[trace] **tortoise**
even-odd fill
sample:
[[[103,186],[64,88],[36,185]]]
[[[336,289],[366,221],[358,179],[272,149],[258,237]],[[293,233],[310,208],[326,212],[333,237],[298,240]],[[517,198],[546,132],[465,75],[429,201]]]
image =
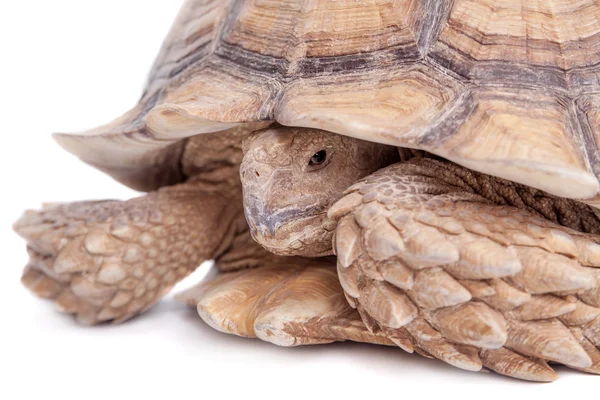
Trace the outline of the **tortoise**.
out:
[[[85,323],[120,322],[144,311],[204,260],[214,259],[222,274],[182,294],[180,300],[197,307],[202,319],[219,330],[290,346],[346,340],[392,345],[472,371],[485,368],[521,379],[547,381],[557,378],[547,360],[594,373],[600,372],[600,199],[598,135],[600,131],[599,3],[592,0],[574,2],[510,0],[499,4],[490,0],[256,1],[187,0],[164,43],[138,105],[110,124],[81,134],[56,134],[59,145],[127,186],[150,193],[125,202],[101,201],[54,205],[26,213],[14,228],[27,240],[30,260],[21,280],[30,289]]]

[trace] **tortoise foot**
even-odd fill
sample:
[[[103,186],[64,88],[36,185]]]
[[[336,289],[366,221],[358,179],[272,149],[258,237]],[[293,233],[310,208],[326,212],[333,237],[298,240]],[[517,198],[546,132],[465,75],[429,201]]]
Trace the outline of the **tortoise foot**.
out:
[[[210,326],[222,332],[245,337],[256,338],[282,346],[292,346],[327,343],[349,340],[369,343],[394,344],[382,334],[374,334],[368,331],[357,312],[349,306],[340,287],[335,268],[335,261],[330,259],[310,259],[279,257],[258,268],[220,274],[216,278],[203,282],[196,286],[177,296],[178,300],[191,306],[196,307],[201,318]]]

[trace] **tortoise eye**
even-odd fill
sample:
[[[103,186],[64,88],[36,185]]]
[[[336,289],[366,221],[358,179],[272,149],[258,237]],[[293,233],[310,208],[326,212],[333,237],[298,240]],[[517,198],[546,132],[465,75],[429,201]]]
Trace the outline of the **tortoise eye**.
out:
[[[327,160],[327,153],[325,150],[321,150],[313,155],[310,160],[309,165],[314,166],[320,165]]]

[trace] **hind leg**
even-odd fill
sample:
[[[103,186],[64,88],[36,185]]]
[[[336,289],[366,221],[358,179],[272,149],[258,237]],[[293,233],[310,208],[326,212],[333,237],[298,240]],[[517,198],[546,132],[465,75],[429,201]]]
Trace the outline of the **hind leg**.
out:
[[[222,332],[239,336],[256,338],[282,346],[292,346],[328,343],[347,340],[371,343],[394,345],[384,334],[372,334],[366,327],[355,310],[350,307],[345,298],[336,273],[334,259],[307,259],[296,257],[283,257],[273,256],[262,262],[259,267],[235,272],[222,273],[179,295],[179,300],[197,309],[202,319],[212,327]]]

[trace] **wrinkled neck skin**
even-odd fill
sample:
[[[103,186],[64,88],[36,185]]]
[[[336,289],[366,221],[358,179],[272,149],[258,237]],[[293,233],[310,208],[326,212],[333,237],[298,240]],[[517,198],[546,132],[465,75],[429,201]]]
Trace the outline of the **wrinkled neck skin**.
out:
[[[198,135],[187,140],[182,157],[181,168],[186,180],[195,184],[203,191],[208,193],[217,192],[241,198],[241,184],[239,176],[239,169],[243,158],[242,145],[243,138],[247,135],[247,131],[233,129],[229,131]]]
[[[219,270],[228,271],[263,265],[276,256],[268,252],[251,239],[242,207],[242,191],[239,171],[243,156],[242,147],[243,138],[249,134],[247,129],[233,129],[229,131],[198,135],[186,141],[181,162],[181,169],[186,178],[186,182],[180,186],[186,191],[193,190],[206,218],[204,226],[197,226],[199,235],[209,235],[220,244],[211,254]]]
[[[244,210],[253,238],[266,249],[278,255],[316,257],[332,255],[332,235],[336,224],[327,218],[327,211],[353,183],[383,167],[399,161],[399,155],[395,147],[368,142],[314,129],[277,127],[254,133],[244,141],[244,157],[241,164],[240,173],[243,190]]]

